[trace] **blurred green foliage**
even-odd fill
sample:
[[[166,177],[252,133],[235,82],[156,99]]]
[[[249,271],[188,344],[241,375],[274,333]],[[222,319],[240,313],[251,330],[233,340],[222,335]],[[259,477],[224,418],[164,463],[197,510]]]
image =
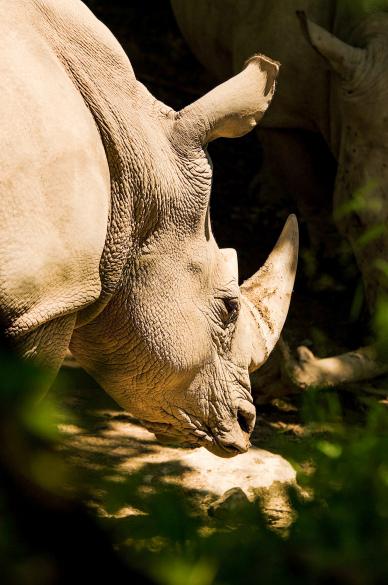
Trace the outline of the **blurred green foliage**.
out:
[[[288,530],[276,530],[263,512],[261,500],[224,510],[222,515],[210,517],[180,487],[179,478],[183,470],[179,464],[171,464],[172,483],[158,473],[158,464],[148,464],[131,475],[120,476],[95,473],[95,485],[102,494],[101,505],[107,514],[98,521],[127,565],[147,573],[151,581],[163,585],[200,585],[275,584],[333,583],[355,585],[386,584],[388,577],[388,413],[385,403],[367,406],[363,421],[349,425],[337,394],[317,391],[305,395],[301,408],[301,416],[308,432],[303,440],[289,443],[283,453],[297,470],[299,488],[290,488],[289,497],[296,516]],[[58,438],[52,430],[53,407],[47,408],[44,401],[25,412],[31,402],[26,391],[30,382],[33,387],[42,374],[14,362],[12,370],[4,360],[1,364],[10,377],[1,396],[2,424],[1,431],[1,469],[11,467],[18,482],[38,490],[40,498],[65,497],[68,488],[77,493],[79,484],[58,448]],[[27,567],[17,584],[56,583],[29,550],[30,545],[15,528],[12,515],[7,507],[7,493],[0,489],[0,555],[3,560],[2,567]],[[134,514],[122,516],[117,513],[124,507],[131,507]],[[55,541],[62,529],[59,523],[49,538]],[[10,399],[11,384],[18,399]],[[78,529],[76,519],[72,525],[75,535]],[[36,525],[36,539],[42,538]],[[77,498],[87,499],[85,492]],[[12,404],[8,417],[6,410]]]
[[[388,6],[387,0],[337,0],[337,5],[340,12],[342,11],[346,14],[363,14],[369,12],[374,12],[387,10]]]
[[[374,583],[386,583],[388,578],[388,417],[386,407],[375,405],[369,409],[363,426],[351,427],[345,423],[340,403],[335,394],[316,393],[307,394],[303,407],[303,417],[312,430],[319,430],[306,441],[289,447],[288,456],[298,471],[298,483],[302,490],[290,488],[290,497],[296,516],[287,533],[274,531],[263,512],[260,500],[212,519],[201,516],[197,509],[189,508],[180,488],[160,481],[144,492],[144,478],[151,470],[136,475],[110,493],[109,509],[112,513],[124,505],[131,505],[142,513],[119,522],[111,520],[105,521],[120,527],[113,532],[115,541],[131,564],[147,568],[156,582],[165,585],[188,583],[195,585],[255,583],[271,584],[332,583],[368,585]]]

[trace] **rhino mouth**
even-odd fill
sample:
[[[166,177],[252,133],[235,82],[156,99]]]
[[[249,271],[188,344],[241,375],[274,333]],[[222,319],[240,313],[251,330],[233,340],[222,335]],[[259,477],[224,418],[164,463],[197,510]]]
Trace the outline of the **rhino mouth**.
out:
[[[242,449],[232,446],[227,447],[222,444],[218,439],[214,439],[213,443],[206,448],[215,455],[224,458],[231,458],[236,456],[247,451],[251,444],[247,440],[246,448]]]
[[[159,442],[173,446],[176,446],[188,448],[195,448],[203,446],[208,447],[208,445],[215,441],[214,437],[208,432],[193,426],[193,429],[186,429],[176,428],[173,424],[165,423],[158,423],[145,420],[140,420],[141,424],[148,430],[154,434]]]
[[[250,444],[248,441],[245,449],[240,449],[233,446],[229,446],[227,447],[222,444],[220,440],[215,437],[209,437],[205,440],[196,440],[183,435],[180,436],[168,434],[160,434],[154,432],[156,439],[163,444],[172,447],[176,447],[189,449],[193,449],[201,447],[205,447],[210,452],[218,457],[227,458],[231,458],[248,450]]]
[[[180,429],[176,429],[173,425],[166,423],[158,423],[142,420],[141,423],[145,428],[154,434],[157,440],[164,445],[174,448],[180,448],[193,449],[203,447],[216,456],[224,458],[231,458],[247,451],[250,445],[248,433],[243,444],[238,446],[234,443],[226,443],[221,436],[212,433],[210,430],[206,431],[195,428],[195,430],[186,430],[186,432]]]

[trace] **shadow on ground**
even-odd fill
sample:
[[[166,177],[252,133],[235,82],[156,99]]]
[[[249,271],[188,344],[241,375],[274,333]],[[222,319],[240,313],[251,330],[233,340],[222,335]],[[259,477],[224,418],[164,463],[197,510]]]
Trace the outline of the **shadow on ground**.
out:
[[[102,518],[116,520],[116,527],[125,525],[129,532],[139,524],[139,516],[146,514],[160,515],[159,498],[176,498],[176,502],[183,497],[184,505],[189,513],[202,518],[202,522],[209,523],[209,514],[220,504],[220,508],[244,504],[259,498],[270,525],[280,528],[287,526],[292,518],[287,492],[289,486],[295,484],[295,470],[280,454],[267,450],[266,446],[278,431],[275,425],[272,429],[259,423],[254,435],[254,445],[248,453],[231,459],[221,459],[211,454],[203,448],[190,450],[158,443],[153,435],[114,402],[81,370],[63,371],[52,391],[60,408],[58,412],[58,426],[62,437],[61,448],[76,474],[78,488],[88,494],[89,505],[93,507]]]

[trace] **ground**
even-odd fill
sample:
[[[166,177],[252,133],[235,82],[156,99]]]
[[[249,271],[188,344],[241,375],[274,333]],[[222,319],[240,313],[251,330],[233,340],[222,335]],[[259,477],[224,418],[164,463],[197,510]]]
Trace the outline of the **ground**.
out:
[[[333,429],[332,423],[313,423],[301,413],[301,395],[274,400],[258,408],[257,421],[251,440],[252,446],[248,453],[231,459],[221,459],[202,449],[183,449],[173,445],[162,445],[128,413],[122,410],[85,372],[77,368],[64,368],[47,398],[58,404],[57,421],[61,440],[59,444],[77,479],[69,480],[69,485],[87,495],[86,500],[99,516],[126,534],[132,534],[135,519],[149,511],[143,497],[162,495],[171,487],[178,490],[178,495],[184,498],[192,513],[199,515],[206,526],[211,525],[211,516],[221,517],[228,511],[258,499],[268,524],[277,530],[285,530],[293,520],[293,510],[289,500],[288,489],[294,487],[299,490],[296,471],[306,472],[313,466],[312,445],[317,439],[330,442]],[[363,425],[364,412],[370,404],[371,399],[353,392],[341,394],[340,406],[344,409],[347,428],[357,429]],[[330,403],[333,392],[322,393],[322,404]],[[375,394],[373,401],[383,400],[382,396]]]
[[[59,405],[58,424],[62,440],[60,444],[66,458],[83,478],[83,487],[89,494],[89,504],[96,509],[100,516],[121,519],[138,513],[131,503],[130,488],[112,515],[109,511],[106,501],[113,483],[124,484],[137,473],[145,486],[162,489],[170,483],[180,486],[195,508],[206,514],[224,504],[222,497],[237,488],[238,493],[252,501],[260,495],[266,513],[274,526],[284,527],[291,521],[292,515],[286,492],[288,487],[296,483],[296,472],[281,454],[281,449],[275,447],[274,436],[279,432],[289,432],[295,439],[303,434],[302,428],[295,423],[275,420],[273,414],[271,422],[260,417],[252,439],[252,446],[248,453],[229,459],[222,459],[203,449],[185,449],[172,445],[162,445],[135,419],[125,412],[98,387],[83,371],[64,372],[57,381],[50,396]],[[235,495],[225,498],[233,505]],[[274,448],[270,451],[267,447],[272,443]]]

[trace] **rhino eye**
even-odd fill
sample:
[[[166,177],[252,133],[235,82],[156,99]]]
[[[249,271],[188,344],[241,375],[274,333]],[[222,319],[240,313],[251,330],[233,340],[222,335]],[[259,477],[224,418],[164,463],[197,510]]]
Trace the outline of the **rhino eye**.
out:
[[[238,298],[234,297],[235,298],[224,298],[223,301],[225,309],[225,313],[223,317],[223,321],[226,326],[236,321],[240,307],[240,303]]]

